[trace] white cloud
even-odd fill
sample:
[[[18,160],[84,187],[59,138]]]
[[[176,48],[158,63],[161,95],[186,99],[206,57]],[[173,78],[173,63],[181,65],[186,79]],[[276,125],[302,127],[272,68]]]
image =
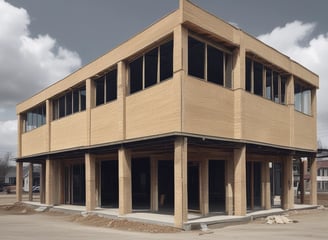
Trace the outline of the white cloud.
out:
[[[5,128],[9,123],[2,120],[15,119],[14,110],[17,103],[29,97],[55,82],[61,79],[81,66],[81,60],[78,54],[62,47],[58,45],[55,39],[47,35],[39,35],[35,37],[31,36],[29,30],[30,18],[26,10],[22,8],[18,8],[2,0],[0,0],[0,79],[1,86],[0,89],[0,117],[1,130],[0,149],[5,148],[14,138],[9,136],[5,138],[6,134],[12,134],[16,137],[16,133],[10,128]],[[12,143],[16,145],[16,140]]]
[[[324,33],[317,36],[312,36],[313,31],[315,28],[315,23],[303,23],[299,21],[295,21],[291,23],[287,23],[284,27],[277,27],[272,32],[259,36],[258,38],[269,45],[281,51],[312,71],[318,74],[320,79],[320,88],[317,95],[318,101],[318,138],[321,140],[325,147],[328,147],[328,110],[327,106],[328,100],[328,70],[326,64],[328,57],[328,33]]]
[[[16,138],[17,132],[17,120],[10,120],[8,121],[0,121],[0,153],[3,152],[11,152],[15,155],[16,151],[17,137]]]

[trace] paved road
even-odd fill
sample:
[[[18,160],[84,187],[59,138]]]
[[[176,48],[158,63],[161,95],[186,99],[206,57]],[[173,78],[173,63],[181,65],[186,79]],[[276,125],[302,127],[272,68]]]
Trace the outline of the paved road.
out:
[[[248,224],[227,227],[219,229],[210,230],[211,233],[203,234],[199,231],[193,231],[187,232],[158,234],[123,231],[113,229],[96,227],[84,226],[77,223],[71,222],[62,216],[50,216],[45,214],[23,215],[17,215],[9,214],[4,211],[0,211],[0,239],[9,240],[13,239],[18,240],[22,239],[27,240],[31,239],[36,240],[42,239],[52,240],[57,239],[66,240],[79,240],[90,239],[105,240],[112,239],[127,240],[133,239],[137,240],[158,239],[164,240],[197,239],[205,240],[210,239],[250,239],[255,240],[259,239],[272,240],[280,240],[324,239],[328,239],[328,210],[322,210],[322,211],[309,214],[300,214],[288,217],[291,219],[300,221],[297,223],[282,225],[269,225],[257,222]]]

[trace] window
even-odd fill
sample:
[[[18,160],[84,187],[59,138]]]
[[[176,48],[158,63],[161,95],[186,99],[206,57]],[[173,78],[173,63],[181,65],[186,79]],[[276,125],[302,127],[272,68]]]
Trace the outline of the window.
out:
[[[96,106],[109,102],[116,99],[117,97],[117,69],[115,69],[110,71],[104,75],[94,80],[95,81],[96,97]]]
[[[246,58],[246,64],[245,69],[246,67],[245,85],[246,91],[250,92],[259,96],[262,96],[277,103],[285,104],[286,93],[286,89],[287,77],[285,76],[281,76],[278,72],[273,69],[266,67],[261,63],[254,61],[250,58]]]
[[[295,110],[296,110],[305,114],[310,115],[311,115],[312,111],[311,107],[312,101],[312,96],[310,87],[309,87],[304,84],[299,80],[296,80],[294,86],[294,98],[295,104],[294,102]]]
[[[85,110],[86,106],[86,90],[84,85],[83,87],[77,88],[72,91],[70,91],[56,99],[53,100],[53,120],[55,120],[72,114],[73,113],[79,112]]]
[[[223,86],[231,88],[232,86],[232,58],[231,54],[211,45],[198,40],[194,38],[189,36],[188,41],[188,74],[195,77]]]
[[[130,94],[137,92],[154,85],[169,78],[173,77],[173,40],[171,40],[147,52],[143,55],[132,61],[129,65]]]
[[[25,132],[27,132],[46,124],[46,104],[44,103],[39,106],[32,109],[26,112],[25,117]]]

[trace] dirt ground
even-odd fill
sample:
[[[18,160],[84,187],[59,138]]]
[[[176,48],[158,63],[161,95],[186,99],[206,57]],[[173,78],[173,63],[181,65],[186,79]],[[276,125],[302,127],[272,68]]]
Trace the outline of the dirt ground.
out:
[[[0,205],[0,214],[11,215],[25,215],[40,214],[44,214],[49,216],[60,217],[64,220],[77,223],[82,225],[98,227],[109,228],[117,229],[127,231],[141,232],[156,233],[172,233],[179,232],[182,230],[172,227],[168,226],[164,226],[133,221],[129,221],[124,219],[113,219],[96,215],[84,215],[73,213],[67,213],[55,211],[51,211],[39,212],[35,211],[35,208],[19,203],[13,203],[15,204],[4,205]]]

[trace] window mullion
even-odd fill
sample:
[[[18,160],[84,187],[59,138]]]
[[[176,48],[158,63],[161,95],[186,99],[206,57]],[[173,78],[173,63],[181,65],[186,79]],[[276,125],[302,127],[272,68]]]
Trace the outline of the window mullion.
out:
[[[255,61],[251,60],[251,93],[254,93],[254,62]]]
[[[205,45],[204,52],[205,50],[204,59],[204,79],[207,83],[208,79],[208,75],[207,77],[208,70],[207,72],[208,67],[207,69],[207,63],[208,65],[207,60],[208,51],[207,49],[208,45],[206,42]]]
[[[160,46],[156,49],[158,49],[157,54],[157,84],[160,83],[160,55],[161,57],[160,53],[161,54],[160,50]]]
[[[145,61],[145,53],[142,58],[143,58],[142,65],[142,90],[146,89],[145,88],[145,64],[146,66]]]
[[[223,52],[223,86],[226,87],[226,54],[227,53]]]

